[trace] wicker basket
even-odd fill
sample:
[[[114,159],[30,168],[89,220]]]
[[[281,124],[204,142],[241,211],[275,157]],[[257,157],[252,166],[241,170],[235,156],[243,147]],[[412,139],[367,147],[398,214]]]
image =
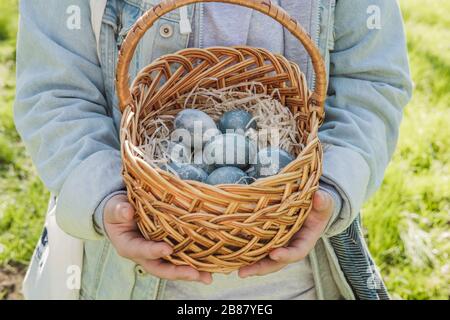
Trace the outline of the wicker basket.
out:
[[[138,20],[127,36],[120,51],[117,72],[117,89],[121,110],[123,114],[120,133],[123,162],[123,176],[127,187],[129,200],[135,206],[138,226],[145,238],[170,243],[175,253],[164,258],[177,265],[190,265],[198,270],[212,272],[230,272],[264,258],[270,250],[286,245],[292,236],[300,229],[312,206],[312,198],[318,187],[322,163],[322,150],[317,134],[324,115],[323,107],[326,94],[326,75],[323,61],[317,48],[298,23],[282,9],[268,0],[224,0],[216,1],[248,7],[264,13],[279,22],[300,40],[311,58],[315,73],[315,92],[309,91],[304,74],[296,64],[279,55],[271,53],[264,49],[248,47],[217,47],[205,49],[187,49],[161,57],[140,71],[130,88],[129,79],[129,66],[139,41],[158,18],[180,7],[202,1],[198,0],[169,0],[155,6]],[[168,172],[152,167],[133,151],[133,146],[139,145],[143,130],[142,123],[143,118],[157,115],[161,106],[174,101],[200,84],[203,88],[221,88],[242,84],[242,90],[248,90],[245,84],[252,81],[262,83],[268,93],[277,89],[280,102],[291,110],[298,120],[298,126],[305,146],[294,160],[277,175],[258,180],[250,185],[223,185],[213,186],[194,181],[185,181]],[[144,107],[137,108],[137,101],[145,99]]]

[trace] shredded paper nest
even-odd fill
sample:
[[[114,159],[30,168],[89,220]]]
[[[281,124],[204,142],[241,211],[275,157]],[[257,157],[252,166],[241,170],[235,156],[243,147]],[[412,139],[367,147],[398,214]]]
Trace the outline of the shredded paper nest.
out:
[[[217,123],[219,119],[225,112],[238,109],[250,112],[257,125],[257,130],[251,129],[247,130],[246,135],[257,144],[259,148],[274,146],[281,148],[293,155],[297,156],[302,149],[304,140],[298,127],[298,121],[288,108],[284,107],[276,97],[277,91],[269,95],[264,91],[264,87],[258,83],[248,83],[221,89],[208,88],[208,89],[196,87],[190,93],[183,95],[158,109],[149,113],[142,119],[139,135],[139,144],[133,149],[143,160],[155,167],[159,167],[170,162],[168,148],[172,132],[174,128],[173,124],[176,114],[184,109],[197,109],[206,113]],[[141,105],[136,109],[144,110],[145,106]],[[147,96],[144,91],[141,97]],[[244,86],[247,90],[241,91]]]

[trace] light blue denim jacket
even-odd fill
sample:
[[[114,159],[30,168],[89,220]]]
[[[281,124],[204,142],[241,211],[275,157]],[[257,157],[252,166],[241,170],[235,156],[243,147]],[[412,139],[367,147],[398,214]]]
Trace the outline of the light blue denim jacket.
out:
[[[56,215],[58,223],[67,233],[85,240],[82,291],[83,298],[149,299],[158,297],[163,286],[161,280],[143,273],[131,261],[121,258],[96,228],[93,217],[95,212],[102,212],[105,202],[114,194],[123,190],[118,134],[120,119],[114,87],[115,65],[120,44],[132,24],[159,0],[109,0],[103,18],[98,52],[90,20],[91,14],[88,0],[35,0],[21,2],[17,57],[17,97],[14,109],[16,126],[43,181],[56,199]],[[297,1],[280,0],[280,4],[303,24],[320,48],[329,70],[329,90],[326,105],[326,119],[320,130],[320,139],[325,144],[324,169],[321,185],[333,195],[337,206],[327,230],[310,256],[313,267],[319,298],[357,298],[351,276],[347,274],[333,240],[348,231],[358,215],[362,205],[381,184],[385,169],[395,148],[403,108],[410,99],[412,88],[410,77],[401,15],[396,0],[339,0],[303,1],[311,4],[308,18],[295,10]],[[176,51],[187,46],[189,36],[178,33],[179,12],[175,11],[162,18],[147,34],[139,47],[131,68],[131,78],[146,64],[163,54]],[[306,73],[310,84],[315,80],[304,53],[295,39],[286,34],[284,40],[286,57],[298,63]],[[369,17],[367,9],[372,5],[378,5],[381,13],[381,29],[371,29],[366,25]],[[80,28],[68,27],[68,7],[76,5],[80,10]],[[170,24],[175,31],[170,38],[162,37],[159,31],[162,24]],[[191,18],[195,7],[189,7],[188,13]],[[192,21],[197,27],[198,21]]]

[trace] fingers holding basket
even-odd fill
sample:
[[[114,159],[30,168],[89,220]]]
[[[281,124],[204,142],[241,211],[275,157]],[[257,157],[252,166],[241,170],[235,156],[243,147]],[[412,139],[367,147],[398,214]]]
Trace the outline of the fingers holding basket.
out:
[[[105,206],[104,215],[105,229],[112,244],[120,256],[133,261],[141,266],[146,272],[162,279],[173,280],[199,281],[203,283],[208,284],[212,282],[212,277],[210,273],[204,272],[200,272],[189,266],[176,266],[170,263],[163,261],[161,258],[172,254],[173,250],[167,243],[147,240],[140,233],[134,220],[134,210],[132,206],[128,201],[126,195],[116,195],[111,198]]]
[[[189,266],[177,266],[168,262],[158,259],[160,260],[149,260],[143,261],[140,265],[144,268],[146,272],[163,279],[170,280],[199,281],[205,284],[209,284],[212,283],[212,275],[207,272],[200,272]]]
[[[269,258],[266,258],[254,264],[247,266],[243,267],[239,270],[238,274],[241,278],[245,278],[251,276],[261,276],[276,272],[280,270],[285,267],[287,263],[275,261]]]
[[[172,250],[169,245],[163,242],[159,242],[149,241],[145,239],[136,231],[131,231],[122,234],[120,241],[116,242],[115,247],[118,253],[123,257],[134,261],[141,260],[152,260],[159,259],[172,253]]]
[[[292,237],[291,241],[287,247],[278,248],[270,252],[269,257],[262,260],[252,265],[244,267],[239,270],[239,276],[244,278],[250,276],[261,276],[278,271],[290,263],[294,263],[305,259],[309,253],[323,234],[330,219],[333,211],[334,205],[332,197],[326,191],[317,191],[313,200],[313,209],[306,219],[301,230]]]
[[[104,219],[105,229],[111,242],[120,256],[133,260],[140,259],[158,259],[172,253],[171,247],[167,244],[162,242],[160,243],[146,240],[139,232],[134,219],[134,209],[128,201],[125,195],[116,195],[109,200],[105,206]]]
[[[334,205],[332,197],[326,191],[319,191],[314,195],[313,204],[313,209],[306,219],[301,230],[294,235],[287,247],[276,249],[269,253],[270,258],[276,261],[287,263],[293,263],[304,259],[314,247],[324,232],[333,212]]]

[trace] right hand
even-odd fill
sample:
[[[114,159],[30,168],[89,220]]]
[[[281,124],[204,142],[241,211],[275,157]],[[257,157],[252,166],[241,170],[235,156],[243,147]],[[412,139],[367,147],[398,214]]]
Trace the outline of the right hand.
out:
[[[172,248],[165,242],[157,242],[146,240],[141,234],[134,219],[134,209],[127,199],[126,195],[117,195],[109,199],[105,206],[104,213],[104,220],[105,230],[112,244],[120,256],[131,260],[143,267],[145,271],[159,278],[170,280],[175,280],[198,281],[209,285],[212,281],[211,273],[206,272],[200,272],[189,266],[177,266],[161,259],[163,257],[169,255],[173,252]]]

